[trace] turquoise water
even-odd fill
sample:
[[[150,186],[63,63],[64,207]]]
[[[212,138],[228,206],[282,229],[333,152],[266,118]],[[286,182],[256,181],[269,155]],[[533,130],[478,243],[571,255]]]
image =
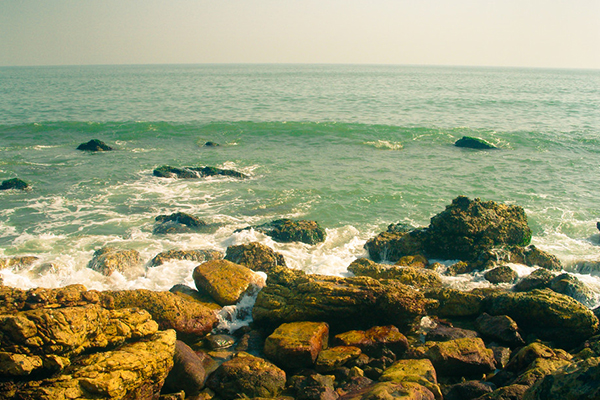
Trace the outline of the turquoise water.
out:
[[[0,271],[7,283],[25,287],[82,283],[96,288],[123,287],[169,288],[173,283],[190,282],[192,265],[178,262],[135,279],[101,276],[85,268],[94,250],[108,244],[137,249],[148,260],[162,250],[173,248],[208,248],[224,250],[228,245],[258,240],[283,253],[291,266],[312,272],[343,274],[353,258],[365,255],[362,244],[393,221],[425,225],[459,194],[520,205],[526,209],[536,245],[558,255],[566,265],[577,260],[599,260],[600,250],[596,221],[600,219],[596,192],[600,185],[600,71],[386,66],[204,65],[200,66],[125,66],[0,68],[0,180],[19,177],[32,185],[30,192],[0,191],[0,255],[37,255],[44,262],[54,262],[60,267],[39,277],[31,271]],[[329,231],[327,243],[316,246],[278,244],[255,232],[234,233],[234,229],[283,217],[314,219]],[[151,235],[155,215],[184,210],[221,227],[213,234]],[[152,169],[163,164],[178,166],[208,165],[235,169],[251,175],[249,180],[214,178],[198,181],[153,178]],[[453,147],[453,142],[465,135],[481,137],[501,147],[499,151],[478,151]],[[74,150],[79,144],[96,137],[117,149],[113,153],[89,154]],[[216,148],[202,147],[207,140],[222,144]]]

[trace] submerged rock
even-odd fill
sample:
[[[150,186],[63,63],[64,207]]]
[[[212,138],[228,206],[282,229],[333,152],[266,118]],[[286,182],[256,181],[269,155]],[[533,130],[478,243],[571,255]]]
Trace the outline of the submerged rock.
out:
[[[197,179],[212,176],[228,176],[243,179],[248,178],[248,176],[235,170],[226,169],[222,169],[214,167],[184,167],[180,168],[164,165],[153,170],[153,175],[159,177],[189,179]]]
[[[279,219],[268,223],[235,231],[237,232],[249,229],[253,229],[266,235],[272,237],[275,241],[284,243],[295,242],[301,242],[312,245],[325,241],[326,233],[324,229],[320,227],[316,221],[304,220]]]
[[[28,188],[29,188],[29,184],[22,180],[18,178],[11,178],[13,179],[4,180],[0,185],[0,190],[8,190],[12,189],[19,190],[24,190]]]
[[[491,144],[483,139],[474,137],[464,136],[453,144],[457,147],[469,148],[476,149],[497,149],[497,147]]]
[[[116,271],[122,273],[131,273],[136,268],[141,266],[142,261],[140,253],[135,250],[121,250],[108,246],[95,251],[92,259],[88,264],[88,268],[95,270],[106,276],[110,275]]]
[[[152,267],[159,266],[171,260],[185,260],[199,262],[222,259],[223,257],[221,252],[214,250],[170,250],[162,252],[157,255],[150,261],[149,266]]]
[[[93,139],[89,141],[90,142],[80,144],[77,148],[77,150],[87,151],[91,151],[95,152],[100,151],[111,151],[114,149],[101,141],[96,139]]]
[[[178,212],[168,215],[160,215],[155,218],[157,224],[153,230],[153,234],[166,234],[181,233],[202,232],[206,230],[209,226],[206,222],[192,215],[182,212]]]

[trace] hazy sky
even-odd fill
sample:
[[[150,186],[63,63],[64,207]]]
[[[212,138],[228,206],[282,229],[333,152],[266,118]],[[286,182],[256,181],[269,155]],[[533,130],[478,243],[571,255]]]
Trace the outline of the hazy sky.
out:
[[[0,65],[126,64],[169,63],[337,63],[514,66],[600,69],[600,0],[0,0]]]

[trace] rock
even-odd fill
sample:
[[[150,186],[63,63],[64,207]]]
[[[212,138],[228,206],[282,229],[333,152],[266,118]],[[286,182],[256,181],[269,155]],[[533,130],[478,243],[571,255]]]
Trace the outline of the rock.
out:
[[[16,257],[4,258],[0,258],[0,269],[12,268],[18,271],[31,266],[40,259],[35,256],[14,256]]]
[[[267,246],[257,242],[253,242],[248,244],[229,246],[226,251],[225,259],[235,263],[243,265],[255,271],[260,271],[269,274],[272,268],[278,266],[286,266],[285,260],[282,254],[276,252]]]
[[[399,266],[419,268],[426,268],[429,266],[429,262],[425,256],[421,255],[417,255],[413,256],[405,256],[400,258],[395,264],[395,265]]]
[[[425,356],[430,359],[438,374],[445,376],[461,376],[466,377],[484,374],[493,371],[495,368],[494,356],[492,350],[487,348],[481,338],[462,338],[443,342],[438,342],[425,353]]]
[[[396,262],[405,256],[412,256],[424,253],[424,245],[426,230],[422,228],[417,229],[407,232],[403,231],[399,231],[390,226],[386,232],[382,232],[374,238],[367,241],[364,246],[368,252],[371,259],[376,262],[385,261]]]
[[[389,350],[393,352],[398,357],[404,354],[407,350],[409,346],[408,339],[399,331],[397,327],[391,325],[387,326],[373,327],[365,331],[358,330],[354,330],[342,333],[335,336],[333,342],[342,346],[358,347],[364,353],[372,357],[382,357]]]
[[[492,346],[488,346],[493,351],[497,369],[504,369],[510,360],[511,355],[511,351],[509,347]]]
[[[524,395],[529,386],[515,384],[502,387],[495,390],[492,393],[486,394],[478,398],[477,400],[522,400]]]
[[[435,398],[439,400],[443,397],[439,386],[437,382],[437,374],[430,360],[426,359],[410,359],[406,360],[398,360],[387,369],[383,373],[379,380],[382,382],[404,383],[409,382],[418,384],[425,387],[434,394]]]
[[[582,274],[586,274],[594,276],[600,276],[600,261],[579,261],[574,263],[574,265],[568,270],[572,270],[575,272]]]
[[[469,274],[475,270],[473,265],[465,262],[464,261],[460,261],[458,262],[453,264],[446,269],[445,274],[447,276],[453,276],[465,274]]]
[[[237,171],[226,169],[222,169],[214,167],[184,167],[180,168],[164,165],[153,170],[153,175],[159,177],[189,179],[196,179],[211,176],[226,176],[243,179],[248,178],[248,176]]]
[[[444,400],[471,400],[492,392],[495,388],[495,385],[485,382],[473,380],[463,382],[450,386],[445,396],[444,395]]]
[[[221,365],[209,378],[206,385],[216,392],[223,400],[233,400],[242,397],[263,397],[270,398],[278,396],[284,388],[286,381],[286,376],[285,372],[266,360],[251,355],[247,353],[240,352],[237,356]]]
[[[569,361],[561,359],[553,359],[539,358],[534,360],[527,370],[520,374],[512,383],[522,385],[531,386],[541,379],[558,369],[567,365],[571,364]]]
[[[141,267],[142,260],[138,251],[134,250],[120,250],[107,246],[95,251],[92,259],[88,264],[88,268],[92,269],[106,276],[110,275],[116,271],[122,273],[130,274],[133,273],[135,269]]]
[[[180,233],[203,232],[209,226],[206,222],[201,220],[196,217],[186,213],[180,212],[179,212],[168,215],[159,215],[154,219],[157,223],[153,230],[153,234],[165,234]]]
[[[268,278],[266,287],[259,292],[252,314],[255,322],[278,327],[282,323],[303,320],[314,320],[326,322],[338,331],[390,324],[397,326],[401,330],[410,329],[420,316],[424,315],[427,302],[421,293],[394,280],[382,282],[366,277],[343,278],[319,275],[308,275],[303,272],[282,267],[278,267]]]
[[[518,274],[514,270],[508,266],[501,266],[488,271],[484,275],[485,279],[494,284],[505,283],[513,283],[518,278]]]
[[[337,346],[335,347],[329,348],[320,352],[317,358],[315,368],[318,372],[323,373],[332,372],[343,366],[350,361],[356,359],[361,354],[361,350],[357,347],[351,346]]]
[[[525,343],[521,336],[516,322],[506,315],[491,316],[486,313],[484,313],[475,320],[475,326],[478,332],[485,338],[498,341],[514,347],[517,346],[524,345]]]
[[[401,266],[391,266],[382,264],[378,264],[370,260],[364,258],[360,258],[352,262],[347,270],[357,276],[368,276],[377,279],[394,279],[399,281],[404,284],[422,288],[442,287],[442,281],[439,275],[435,272],[427,269]]]
[[[174,364],[172,369],[166,379],[163,391],[172,392],[183,390],[188,397],[194,396],[198,395],[203,388],[207,375],[200,358],[188,345],[181,341],[177,340],[175,345],[174,360]]]
[[[77,150],[87,151],[91,151],[95,152],[100,151],[111,151],[114,149],[101,141],[96,139],[93,139],[89,141],[90,142],[80,144],[77,148]]]
[[[300,374],[292,376],[289,380],[288,386],[295,395],[292,399],[301,400],[335,400],[339,397],[335,390],[333,376],[326,376],[313,372],[309,370],[305,370]]]
[[[111,298],[115,308],[120,308],[139,307],[149,312],[154,320],[159,324],[160,329],[175,329],[179,334],[188,335],[204,336],[209,333],[216,325],[218,320],[214,311],[204,306],[199,303],[187,300],[173,293],[167,292],[158,292],[142,289],[135,290],[115,291],[108,291],[102,292],[102,296]]]
[[[229,335],[223,334],[210,334],[205,337],[205,342],[211,350],[224,349],[232,347],[235,343],[235,338]]]
[[[465,261],[476,260],[480,253],[499,247],[522,246],[528,245],[531,239],[531,233],[524,210],[518,206],[500,204],[492,201],[471,200],[463,196],[459,196],[442,212],[433,217],[427,230],[425,244],[426,254],[433,258],[450,259],[457,259]]]
[[[205,142],[204,147],[219,147],[220,145],[221,144],[214,142],[210,141],[206,141],[208,142]]]
[[[160,253],[152,259],[149,265],[151,267],[159,266],[171,260],[185,260],[199,262],[203,262],[213,260],[218,260],[224,258],[221,252],[213,250],[169,250]]]
[[[497,147],[484,140],[484,139],[466,136],[464,136],[453,144],[457,147],[477,149],[487,150],[492,149],[498,149]]]
[[[85,356],[69,367],[61,375],[41,381],[35,381],[27,383],[18,391],[16,398],[21,399],[36,399],[45,400],[68,399],[147,399],[158,397],[165,379],[173,364],[176,336],[174,331],[161,331],[152,336],[149,340],[126,344],[115,350],[91,354]]]
[[[534,342],[520,349],[513,356],[507,365],[505,370],[521,373],[531,368],[532,364],[537,360],[543,359],[552,360],[558,360],[569,361],[573,358],[570,354],[563,350],[559,349],[553,349],[540,342]]]
[[[13,179],[4,180],[0,185],[0,190],[8,190],[12,189],[19,190],[25,190],[29,188],[29,184],[22,180],[18,178],[11,178]]]
[[[218,311],[222,309],[222,308],[219,304],[215,303],[213,298],[209,294],[205,293],[201,293],[197,290],[183,284],[178,284],[169,289],[169,292],[176,294],[181,297],[189,301],[196,302],[212,310]]]
[[[196,286],[200,292],[205,292],[211,295],[217,303],[223,306],[236,304],[244,294],[253,292],[264,285],[263,278],[248,268],[238,264],[225,260],[213,260],[204,263],[196,267],[193,272],[193,278]]]
[[[574,276],[567,273],[563,273],[553,278],[549,283],[549,288],[558,293],[561,293],[571,297],[589,307],[593,306],[597,300],[593,292],[582,282]]]
[[[565,366],[555,371],[541,379],[525,393],[523,400],[534,400],[557,399],[571,400],[578,399],[596,399],[600,398],[600,358],[594,357]]]
[[[598,319],[587,307],[570,297],[556,293],[548,289],[536,290],[529,292],[512,293],[510,292],[493,294],[484,300],[484,310],[491,315],[507,315],[517,322],[519,328],[537,335],[540,339],[555,341],[559,347],[565,347],[574,346],[595,334],[599,324]]]
[[[563,269],[562,265],[557,257],[539,249],[533,245],[530,245],[526,247],[514,247],[510,249],[509,256],[509,260],[505,260],[515,263],[524,264],[532,267],[537,266],[552,271],[559,271]]]
[[[425,294],[426,298],[437,300],[437,304],[430,307],[433,314],[440,317],[460,317],[475,316],[481,314],[484,296],[480,294],[472,292],[465,292],[454,289],[444,288],[428,290]]]
[[[308,322],[293,322],[291,323],[285,323],[278,327],[265,341],[264,352],[267,357],[278,365],[284,368],[301,368],[313,366],[321,349],[327,349],[329,331],[329,327],[326,323]]]
[[[326,233],[324,229],[320,227],[316,221],[304,220],[279,219],[268,223],[238,230],[236,232],[249,229],[253,229],[266,235],[272,237],[274,241],[285,243],[296,242],[300,242],[312,245],[319,243],[324,242],[326,237]]]
[[[52,308],[82,306],[90,304],[97,304],[102,302],[98,291],[89,291],[82,285],[70,285],[62,288],[51,289],[39,288],[25,290],[4,286],[0,287],[0,314],[9,314],[19,311],[43,308]]]
[[[524,278],[514,286],[513,290],[520,292],[525,292],[537,289],[547,288],[554,276],[551,272],[546,269],[542,268],[538,268],[529,275]]]
[[[374,384],[356,392],[353,392],[342,397],[343,400],[384,400],[391,399],[414,400],[435,400],[436,398],[434,394],[424,386],[411,382],[398,383],[390,382],[379,382]]]
[[[429,341],[446,341],[459,339],[464,338],[473,338],[478,337],[478,333],[476,331],[445,325],[439,324],[434,328],[429,330],[426,335],[426,339]]]

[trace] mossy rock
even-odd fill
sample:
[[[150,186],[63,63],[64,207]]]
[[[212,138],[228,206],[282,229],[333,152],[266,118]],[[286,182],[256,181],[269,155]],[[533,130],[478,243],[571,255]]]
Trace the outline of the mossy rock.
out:
[[[436,300],[436,302],[430,306],[430,313],[440,317],[466,317],[479,315],[482,311],[482,303],[485,296],[475,292],[466,292],[448,288],[442,288],[429,290],[424,295],[430,299]]]
[[[394,326],[390,325],[388,326],[379,326],[373,327],[365,331],[359,330],[353,330],[337,334],[334,338],[333,342],[340,345],[356,347],[360,348],[362,352],[372,357],[378,358],[386,354],[388,350],[393,352],[398,358],[405,353],[409,346],[408,339]]]
[[[431,347],[424,355],[430,359],[436,370],[441,376],[461,376],[465,377],[489,373],[495,369],[495,363],[493,351],[487,348],[481,338],[462,338],[444,342],[440,342]]]
[[[322,350],[327,348],[329,333],[329,327],[327,323],[309,322],[293,322],[280,325],[265,341],[264,352],[267,357],[278,365],[287,368],[301,368],[313,366],[319,354]]]
[[[0,258],[0,269],[13,268],[18,271],[31,266],[40,259],[35,256],[16,256],[14,257]]]
[[[253,229],[266,235],[281,243],[300,242],[312,245],[319,243],[324,242],[326,238],[326,232],[316,221],[308,220],[294,220],[285,218],[272,221],[264,224],[237,230],[236,232],[249,229]]]
[[[25,190],[29,188],[29,184],[26,182],[18,178],[11,178],[13,179],[4,180],[0,185],[0,190],[8,190],[12,189],[17,190]]]
[[[255,271],[260,271],[269,273],[273,267],[280,266],[286,266],[285,260],[282,254],[276,252],[268,246],[256,242],[246,244],[229,246],[226,251],[225,259],[235,263],[243,265]]]
[[[323,373],[331,372],[343,366],[350,361],[356,359],[361,354],[361,350],[357,347],[351,346],[337,346],[321,351],[317,358],[315,367],[318,372]]]
[[[512,283],[518,278],[518,274],[509,266],[499,266],[499,267],[492,269],[488,271],[484,274],[485,279],[494,284],[507,283]]]
[[[88,268],[92,269],[106,276],[108,276],[115,272],[125,273],[128,274],[134,272],[135,269],[141,267],[142,261],[140,253],[136,250],[122,250],[107,246],[95,251],[92,259],[88,264]]]
[[[409,359],[397,361],[384,371],[379,380],[383,382],[393,382],[397,383],[412,382],[424,386],[432,392],[437,400],[441,400],[443,396],[437,381],[437,374],[433,365],[429,359]]]
[[[402,230],[397,230],[390,226],[387,231],[379,234],[375,237],[367,241],[364,246],[372,260],[376,262],[383,261],[398,262],[402,257],[409,256],[414,256],[424,253],[424,245],[426,230],[421,228],[412,230],[407,232]]]
[[[222,259],[224,255],[220,252],[215,250],[205,250],[198,249],[194,250],[170,250],[162,252],[157,255],[150,261],[149,265],[152,267],[161,265],[172,260],[184,260],[198,262],[204,262],[206,261]]]
[[[525,393],[522,400],[534,400],[557,399],[571,400],[572,399],[596,399],[600,398],[600,357],[591,358],[568,365],[556,370],[539,381]]]
[[[367,259],[361,258],[352,262],[347,270],[357,276],[368,276],[377,279],[394,279],[404,284],[422,288],[442,287],[442,282],[441,277],[434,271],[422,268],[418,268],[406,266],[394,266],[379,264]]]

